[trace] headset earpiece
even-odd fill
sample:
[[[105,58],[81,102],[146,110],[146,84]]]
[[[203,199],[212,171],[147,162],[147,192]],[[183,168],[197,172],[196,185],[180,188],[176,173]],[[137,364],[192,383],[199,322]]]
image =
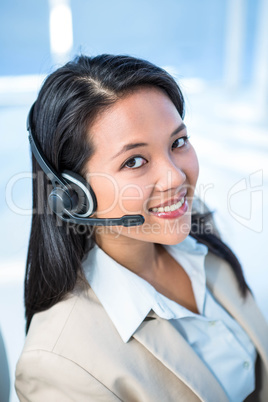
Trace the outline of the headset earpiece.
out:
[[[78,196],[75,192],[71,190],[71,191],[65,187],[61,187],[57,186],[52,190],[48,197],[48,203],[52,211],[56,214],[60,216],[67,210],[69,211],[73,211],[77,207],[78,201]]]
[[[106,226],[115,226],[122,225],[127,227],[141,225],[144,223],[144,217],[141,215],[127,215],[117,218],[93,218],[89,217],[97,210],[97,201],[94,191],[86,180],[78,174],[71,171],[65,170],[60,174],[56,172],[44,155],[38,141],[36,141],[31,130],[33,113],[35,102],[29,112],[27,119],[27,129],[29,133],[29,140],[32,152],[41,169],[42,169],[52,183],[53,189],[49,195],[48,202],[52,211],[56,214],[64,221],[83,225]]]
[[[72,209],[68,211],[77,216],[82,218],[90,216],[96,211],[97,207],[97,202],[95,194],[93,190],[87,181],[80,175],[71,171],[63,170],[62,176],[68,183],[70,187],[68,191],[72,190],[76,195],[77,199],[75,204],[72,204]],[[72,194],[68,197],[72,199]]]
[[[71,171],[64,170],[61,175],[68,184],[63,186],[60,184],[55,186],[49,195],[48,200],[51,210],[58,215],[62,216],[66,211],[70,212],[72,215],[83,218],[92,215],[95,211],[97,207],[97,203],[96,198],[94,192],[91,187],[82,176]]]

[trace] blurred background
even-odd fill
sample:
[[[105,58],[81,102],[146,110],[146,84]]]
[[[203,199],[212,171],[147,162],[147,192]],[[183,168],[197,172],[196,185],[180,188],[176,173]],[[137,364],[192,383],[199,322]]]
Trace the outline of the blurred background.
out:
[[[200,174],[196,191],[214,212],[215,219],[224,240],[234,250],[243,266],[246,278],[264,314],[268,320],[267,270],[268,250],[267,244],[268,148],[268,0],[49,0],[0,0],[0,128],[1,138],[0,161],[0,181],[1,191],[0,208],[1,230],[0,253],[0,327],[6,348],[11,382],[10,402],[18,400],[13,389],[15,365],[24,343],[23,280],[31,216],[31,202],[30,155],[25,122],[29,108],[35,99],[44,77],[77,54],[96,55],[102,53],[126,54],[144,58],[167,69],[178,80],[186,99],[186,122],[192,143],[196,149],[200,164]]]

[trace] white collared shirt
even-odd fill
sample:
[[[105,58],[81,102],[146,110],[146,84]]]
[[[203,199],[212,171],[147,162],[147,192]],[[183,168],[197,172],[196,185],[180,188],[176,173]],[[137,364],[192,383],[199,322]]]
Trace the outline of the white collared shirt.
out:
[[[219,381],[231,401],[239,402],[244,400],[255,388],[255,369],[256,351],[249,337],[240,326],[217,302],[206,287],[206,282],[204,262],[208,249],[205,245],[199,243],[189,235],[184,241],[174,246],[164,246],[171,256],[180,263],[190,278],[199,314],[194,313],[156,291],[154,287],[145,280],[116,262],[96,245],[89,253],[83,264],[85,275],[91,287],[114,324],[123,341],[127,342],[137,329],[152,309],[159,317],[169,320],[176,329],[187,341]]]

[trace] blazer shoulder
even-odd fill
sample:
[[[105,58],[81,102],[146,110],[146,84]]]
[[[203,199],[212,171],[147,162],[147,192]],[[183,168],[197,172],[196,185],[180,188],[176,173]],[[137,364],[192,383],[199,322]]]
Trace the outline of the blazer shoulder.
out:
[[[243,317],[244,319],[255,320],[257,315],[261,325],[262,325],[264,330],[267,330],[267,323],[260,310],[250,290],[248,290],[245,296],[242,295],[237,278],[230,264],[223,259],[209,252],[207,253],[205,260],[205,265],[207,284],[208,287],[217,300],[233,315],[239,320]]]
[[[78,284],[73,291],[69,293],[58,303],[46,310],[37,313],[33,316],[28,333],[25,340],[24,351],[39,349],[50,351],[54,349],[63,332],[68,322],[74,319],[74,314],[81,303],[86,305],[90,309],[92,304],[96,303],[92,290],[85,284]]]
[[[78,400],[84,402],[91,400],[97,400],[101,402],[109,401],[114,402],[122,401],[112,390],[108,389],[101,381],[85,370],[73,361],[55,353],[43,350],[31,350],[23,353],[16,367],[16,377],[15,386],[18,397],[21,402],[32,401],[37,401],[41,402],[54,401],[69,402]]]

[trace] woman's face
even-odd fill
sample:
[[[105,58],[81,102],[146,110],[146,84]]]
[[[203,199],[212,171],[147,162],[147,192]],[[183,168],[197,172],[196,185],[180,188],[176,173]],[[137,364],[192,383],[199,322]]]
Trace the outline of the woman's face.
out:
[[[198,175],[198,161],[194,150],[187,138],[186,128],[177,110],[167,95],[159,89],[151,87],[144,87],[122,98],[99,116],[91,128],[90,133],[96,151],[86,166],[87,177],[96,195],[98,207],[94,216],[100,218],[114,218],[130,214],[142,214],[146,220],[142,226],[128,227],[117,226],[106,228],[96,228],[98,235],[111,235],[128,241],[132,239],[163,244],[175,244],[183,240],[189,233],[191,225],[191,214],[192,200]]]

